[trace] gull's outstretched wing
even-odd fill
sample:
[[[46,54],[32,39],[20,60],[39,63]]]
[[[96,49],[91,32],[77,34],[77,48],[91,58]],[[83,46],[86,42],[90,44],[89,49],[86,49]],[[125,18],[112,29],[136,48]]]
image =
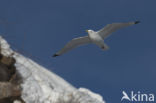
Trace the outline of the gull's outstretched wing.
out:
[[[88,36],[84,36],[84,37],[75,38],[68,42],[64,47],[65,48],[63,48],[55,54],[52,56],[54,57],[64,54],[66,52],[67,52],[72,49],[78,46],[86,44],[91,43],[91,42]]]
[[[117,30],[131,25],[140,23],[140,21],[136,21],[134,22],[120,23],[116,23],[108,24],[102,29],[96,32],[100,33],[99,34],[103,39],[110,35],[111,33],[116,31]]]

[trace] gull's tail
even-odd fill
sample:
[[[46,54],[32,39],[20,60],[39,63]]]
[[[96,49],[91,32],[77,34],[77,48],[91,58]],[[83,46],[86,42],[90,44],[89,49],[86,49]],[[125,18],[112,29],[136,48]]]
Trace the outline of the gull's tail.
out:
[[[101,47],[102,51],[103,49],[104,51],[109,49],[109,46],[108,45],[104,43],[105,44]]]

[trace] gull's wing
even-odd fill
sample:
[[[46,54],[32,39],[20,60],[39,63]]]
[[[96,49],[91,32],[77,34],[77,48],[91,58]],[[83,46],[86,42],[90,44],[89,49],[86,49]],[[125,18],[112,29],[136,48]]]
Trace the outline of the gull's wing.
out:
[[[134,22],[120,23],[116,23],[108,24],[102,29],[96,32],[98,32],[98,33],[103,39],[110,35],[111,33],[116,31],[117,30],[131,25],[140,23],[140,21],[136,21]]]
[[[88,36],[84,36],[84,37],[75,38],[68,42],[64,47],[65,48],[63,48],[55,54],[52,56],[54,57],[64,54],[66,52],[67,52],[72,49],[78,46],[86,44],[91,43],[91,42]]]

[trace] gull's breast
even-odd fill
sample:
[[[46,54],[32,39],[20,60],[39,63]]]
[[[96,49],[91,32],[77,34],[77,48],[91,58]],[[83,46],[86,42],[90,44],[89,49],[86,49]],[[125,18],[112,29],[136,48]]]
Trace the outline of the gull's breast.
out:
[[[93,43],[100,46],[101,44],[102,46],[104,42],[102,38],[102,37],[95,32],[93,33],[88,34],[90,39],[92,42]]]

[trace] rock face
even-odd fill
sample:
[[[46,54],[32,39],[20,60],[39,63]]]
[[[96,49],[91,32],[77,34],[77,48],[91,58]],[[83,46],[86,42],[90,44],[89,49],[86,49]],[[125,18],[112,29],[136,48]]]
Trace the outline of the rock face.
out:
[[[23,101],[18,100],[14,100],[14,103],[24,103],[22,102],[29,103],[105,103],[102,97],[98,94],[94,93],[89,90],[84,88],[80,88],[78,89],[74,87],[67,82],[63,79],[54,73],[49,71],[45,68],[36,63],[30,59],[18,53],[11,50],[9,45],[1,36],[0,39],[1,54],[5,56],[6,57],[11,57],[15,59],[15,63],[14,63],[16,70],[20,75],[22,79],[22,82],[19,82],[21,88],[21,98]],[[5,70],[3,74],[7,75],[6,72]],[[7,79],[7,77],[3,78],[6,79]]]

